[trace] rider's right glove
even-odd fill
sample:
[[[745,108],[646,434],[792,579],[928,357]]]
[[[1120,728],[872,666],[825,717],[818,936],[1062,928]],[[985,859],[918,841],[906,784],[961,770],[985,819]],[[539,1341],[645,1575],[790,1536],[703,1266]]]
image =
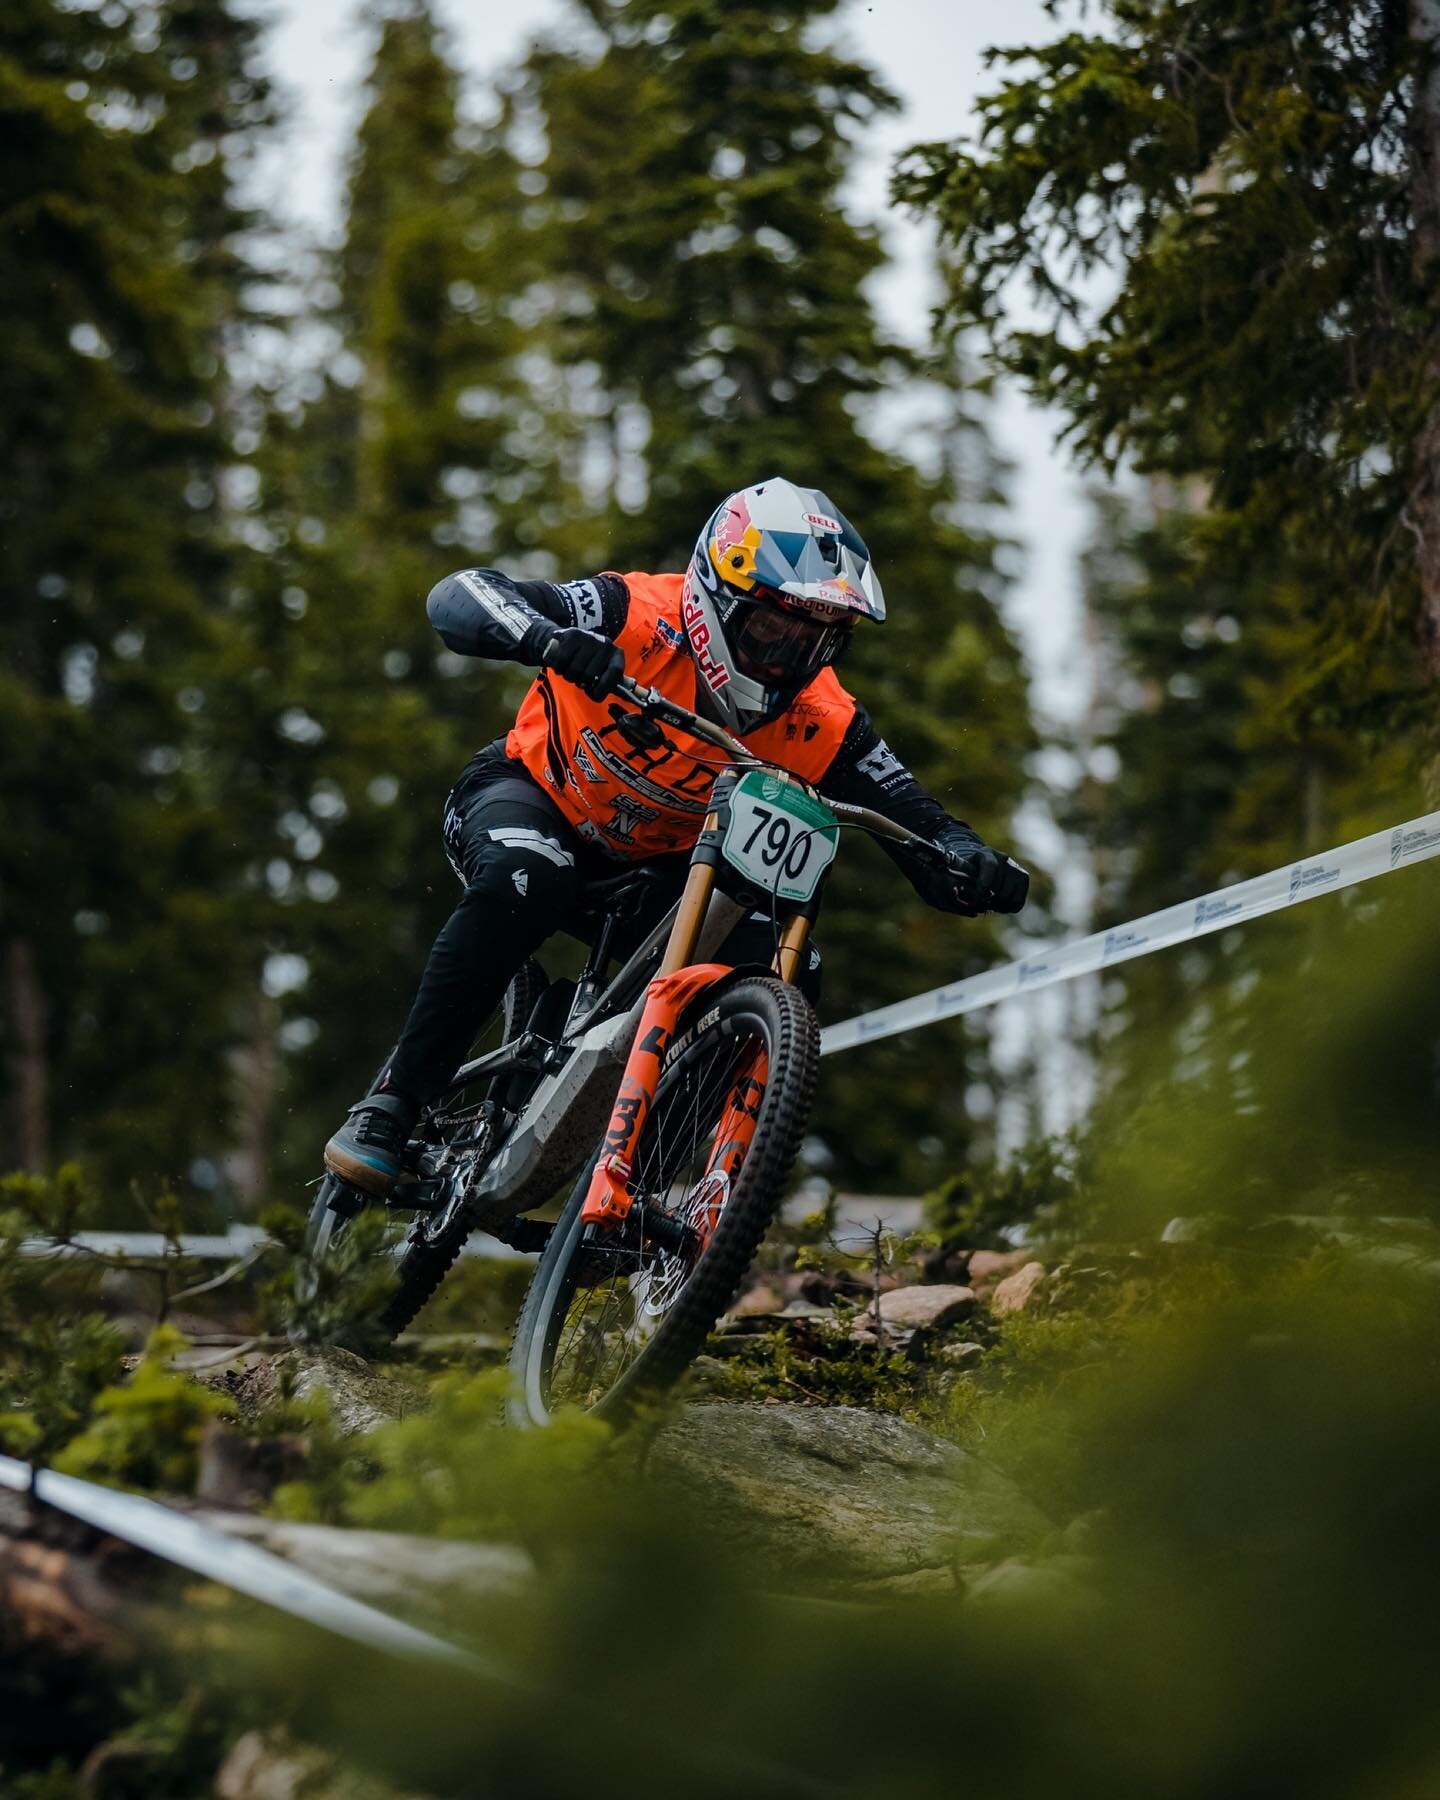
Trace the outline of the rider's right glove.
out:
[[[541,666],[578,685],[593,699],[598,700],[613,692],[625,672],[624,655],[614,642],[594,632],[578,627],[557,628],[545,642],[540,657]]]

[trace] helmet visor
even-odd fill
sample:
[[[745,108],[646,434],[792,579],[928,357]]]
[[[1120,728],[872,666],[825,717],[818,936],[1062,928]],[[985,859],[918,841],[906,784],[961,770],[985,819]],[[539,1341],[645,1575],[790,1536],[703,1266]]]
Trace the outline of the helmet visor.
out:
[[[849,622],[832,623],[786,608],[779,596],[752,594],[736,613],[728,629],[736,663],[743,675],[771,687],[800,687],[836,659],[850,636]]]

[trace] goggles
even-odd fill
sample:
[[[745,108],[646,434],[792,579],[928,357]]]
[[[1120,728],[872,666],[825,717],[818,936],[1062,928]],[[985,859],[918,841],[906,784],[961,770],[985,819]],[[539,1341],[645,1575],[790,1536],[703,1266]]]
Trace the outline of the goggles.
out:
[[[726,632],[740,673],[767,686],[799,688],[839,657],[851,635],[851,621],[841,615],[844,622],[828,621],[795,609],[777,591],[761,589],[750,592],[727,622]]]

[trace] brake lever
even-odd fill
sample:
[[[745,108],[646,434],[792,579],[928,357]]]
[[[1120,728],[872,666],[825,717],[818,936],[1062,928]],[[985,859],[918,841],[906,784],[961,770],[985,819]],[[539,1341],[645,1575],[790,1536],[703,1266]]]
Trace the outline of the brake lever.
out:
[[[948,854],[938,845],[917,835],[904,842],[903,847],[906,853],[914,856],[916,860],[932,867],[951,867]]]
[[[928,840],[915,840],[908,847],[921,862],[935,869],[942,869],[955,880],[958,894],[965,906],[972,909],[971,916],[979,917],[991,910],[990,900],[994,897],[982,888],[973,872],[964,865],[962,860],[969,852],[948,850]]]

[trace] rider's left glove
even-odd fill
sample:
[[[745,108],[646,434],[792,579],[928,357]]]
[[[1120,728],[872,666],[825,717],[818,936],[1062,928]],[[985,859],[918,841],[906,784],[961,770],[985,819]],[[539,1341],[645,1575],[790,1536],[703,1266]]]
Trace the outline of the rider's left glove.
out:
[[[1009,914],[1017,913],[1026,905],[1030,878],[1026,870],[1005,854],[986,846],[952,855],[947,860],[957,876],[957,892],[972,915],[990,912]]]
[[[945,853],[945,868],[932,871],[924,894],[931,904],[943,910],[970,917],[989,912],[1012,914],[1020,911],[1026,903],[1030,879],[1027,871],[1007,855],[981,843],[957,826],[938,839],[937,847]]]

